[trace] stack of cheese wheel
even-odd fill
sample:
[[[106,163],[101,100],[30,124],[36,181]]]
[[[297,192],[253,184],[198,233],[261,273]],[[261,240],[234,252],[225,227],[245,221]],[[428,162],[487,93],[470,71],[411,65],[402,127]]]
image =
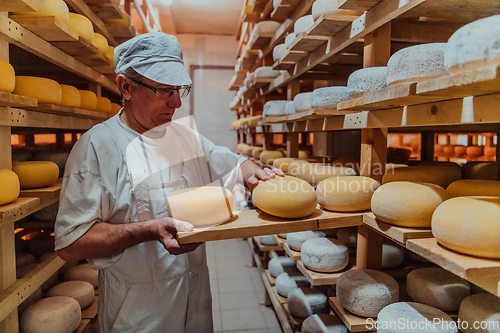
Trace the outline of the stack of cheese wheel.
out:
[[[234,206],[232,192],[226,188],[217,186],[204,186],[200,187],[193,187],[174,191],[167,199],[167,204],[171,217],[182,221],[186,221],[192,224],[196,227],[203,226],[213,225],[221,223],[231,218]]]
[[[304,232],[300,232],[288,233],[286,237],[287,243],[288,246],[292,249],[296,251],[301,251],[301,248],[304,242],[311,239],[318,238],[326,237],[326,234],[322,231],[302,231]]]
[[[15,87],[12,93],[19,95],[35,98],[38,100],[38,103],[56,104],[61,104],[62,94],[61,88],[59,84],[54,80],[45,78],[25,76],[15,76]]]
[[[439,205],[449,198],[449,194],[441,187],[435,184],[423,183],[401,182],[392,182],[380,186],[373,194],[371,202],[371,208],[374,215],[382,221],[391,224],[406,227],[431,227],[431,219],[434,212]]]
[[[274,101],[270,101],[266,102],[264,106],[263,115],[264,117],[271,116],[281,116],[286,114],[285,107],[288,101],[281,100],[278,100]]]
[[[45,187],[49,186],[53,184],[57,181],[59,174],[59,167],[54,162],[46,161],[29,161],[25,162],[18,162],[13,164],[13,170],[17,175],[19,179],[21,189],[31,189]]]
[[[2,190],[0,193],[0,205],[4,205],[12,202],[17,199],[20,193],[20,182],[18,177],[16,173],[9,169],[0,169],[0,187]]]
[[[288,172],[288,168],[290,163],[296,159],[292,158],[283,157],[281,158],[276,158],[273,163],[273,167],[276,168],[281,169],[286,175]]]
[[[412,166],[404,168],[397,168],[385,173],[382,179],[382,184],[398,181],[425,182],[435,184],[445,188],[453,182],[462,178],[462,173],[460,168],[456,163],[438,162],[427,164],[422,163],[416,166]]]
[[[466,162],[462,167],[462,177],[465,179],[478,179],[497,180],[498,162]]]
[[[354,72],[349,76],[347,84],[351,98],[356,98],[362,96],[364,93],[381,89],[387,87],[387,67],[383,66],[384,67],[371,67],[360,69]]]
[[[310,284],[306,277],[299,271],[295,271],[289,270],[291,271],[284,272],[280,274],[276,277],[275,285],[277,293],[283,297],[287,298],[291,291],[297,288],[304,287],[308,287]]]
[[[305,267],[314,271],[325,273],[330,273],[337,272],[343,269],[348,265],[349,260],[348,247],[337,239],[322,237],[318,238],[313,238],[305,241],[301,247],[301,260]]]
[[[15,71],[12,65],[8,62],[0,59],[0,72],[2,79],[1,81],[0,79],[0,91],[11,93],[14,91],[15,85],[16,76],[15,75]]]
[[[455,251],[469,255],[487,258],[500,259],[500,243],[497,241],[500,234],[500,197],[494,197],[478,196],[476,197],[457,197],[449,199],[438,206],[432,217],[432,232],[434,236],[440,244]]]
[[[301,329],[301,333],[348,333],[349,331],[340,318],[330,314],[323,313],[319,314],[314,314],[308,317],[303,321]]]
[[[418,82],[448,74],[444,65],[444,51],[447,43],[427,43],[408,47],[400,50],[393,54],[390,58],[387,65],[387,82],[389,86],[409,82]]]
[[[94,32],[92,22],[86,17],[82,15],[74,13],[69,13],[69,27],[76,31],[79,36],[80,37],[87,40],[88,42],[92,43],[94,38]]]
[[[288,294],[287,303],[290,313],[300,318],[306,318],[314,314],[324,313],[328,312],[328,300],[327,296],[317,289],[313,287],[301,287],[293,290]]]
[[[36,16],[52,16],[68,25],[69,23],[69,10],[64,0],[38,0],[37,2],[36,11],[32,12],[23,12],[23,15]]]
[[[463,180],[458,180],[449,185],[446,190],[452,197],[465,196],[493,196],[500,197],[500,181],[492,180],[470,179],[465,179]]]
[[[295,112],[300,112],[307,111],[312,109],[311,102],[311,97],[312,93],[310,92],[303,92],[305,93],[300,93],[295,96],[293,101],[294,101]]]
[[[98,288],[98,270],[94,269],[88,264],[80,264],[75,266],[68,269],[64,274],[64,280],[69,281],[85,281],[91,284],[94,288]]]
[[[299,18],[295,21],[294,26],[294,33],[297,35],[301,33],[306,32],[314,24],[314,20],[312,16],[313,15],[306,15],[304,16]]]
[[[104,54],[106,54],[108,51],[109,45],[107,39],[103,35],[94,32],[94,36],[92,40],[92,45],[94,45],[98,50]]]
[[[350,90],[348,87],[340,86],[333,86],[331,87],[325,87],[316,89],[311,93],[310,102],[312,109],[317,110],[333,109],[336,110],[338,102],[339,103],[350,99]]]
[[[79,91],[81,98],[81,103],[80,107],[83,109],[94,110],[96,110],[97,106],[97,96],[94,92],[86,90],[79,90]]]
[[[60,104],[63,106],[79,108],[81,104],[81,97],[79,91],[76,87],[70,85],[60,84],[61,92],[61,96],[62,96]]]
[[[108,98],[104,97],[97,97],[96,111],[102,112],[105,113],[111,113],[112,109],[111,105],[111,101]]]
[[[276,216],[286,218],[298,218],[307,216],[311,214],[315,211],[317,203],[317,199],[315,191],[307,182],[293,177],[285,176],[278,176],[267,181],[260,181],[257,187],[253,190],[252,197],[253,202],[258,208],[267,213]]]
[[[284,157],[284,155],[282,151],[276,150],[264,150],[260,155],[260,160],[264,165],[271,164],[271,166],[275,159]],[[272,159],[272,163],[271,161]]]
[[[79,327],[81,320],[81,309],[77,300],[67,296],[56,296],[42,299],[29,306],[22,314],[20,321],[20,329],[22,333],[41,332],[50,332],[69,333],[73,332]]]
[[[338,229],[337,233],[337,237],[342,243],[351,248],[356,248],[357,244],[357,236],[358,228],[356,227],[345,227],[347,228],[342,228]]]
[[[56,285],[46,292],[46,297],[61,296],[66,296],[70,297],[74,299],[78,302],[81,309],[88,307],[94,300],[94,287],[89,283],[85,281],[66,281],[68,282],[63,282]]]
[[[325,179],[318,184],[316,191],[317,191],[318,201],[322,208],[329,210],[343,212],[349,212],[369,210],[371,206],[371,201],[373,193],[380,185],[377,181],[369,177],[361,176],[339,176]]]
[[[463,323],[461,332],[466,333],[474,333],[479,332],[474,329],[474,324],[481,323],[483,330],[480,332],[489,333],[498,333],[498,324],[500,321],[500,301],[498,297],[488,293],[482,293],[469,296],[462,301],[458,314],[458,319]]]
[[[268,267],[269,273],[271,276],[276,277],[286,272],[297,272],[296,264],[291,258],[283,256],[279,256],[279,257],[272,258],[268,263]]]

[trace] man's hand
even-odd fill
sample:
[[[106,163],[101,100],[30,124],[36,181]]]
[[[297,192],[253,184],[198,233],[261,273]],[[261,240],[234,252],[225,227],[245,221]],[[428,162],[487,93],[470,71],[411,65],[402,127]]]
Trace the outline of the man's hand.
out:
[[[193,251],[203,243],[179,244],[176,238],[177,232],[181,231],[190,231],[193,229],[193,225],[190,223],[178,220],[168,217],[156,220],[148,221],[150,224],[152,238],[158,240],[165,248],[170,254],[175,255]]]
[[[277,168],[273,168],[272,170],[268,168],[263,168],[265,169],[260,169],[256,170],[255,174],[247,179],[247,185],[250,191],[252,192],[255,187],[259,184],[259,180],[266,181],[267,181],[278,176],[284,177],[285,176],[282,170],[281,170]]]

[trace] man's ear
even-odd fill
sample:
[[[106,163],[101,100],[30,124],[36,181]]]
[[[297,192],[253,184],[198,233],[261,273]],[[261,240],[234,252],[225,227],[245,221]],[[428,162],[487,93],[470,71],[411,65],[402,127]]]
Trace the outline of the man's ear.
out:
[[[118,88],[120,91],[122,95],[125,100],[129,100],[131,95],[130,89],[131,85],[128,80],[121,74],[116,77],[116,81]]]

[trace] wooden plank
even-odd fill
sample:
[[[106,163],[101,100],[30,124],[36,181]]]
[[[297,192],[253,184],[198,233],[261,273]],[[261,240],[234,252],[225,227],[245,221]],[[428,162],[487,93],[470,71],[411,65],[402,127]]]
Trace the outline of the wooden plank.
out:
[[[435,238],[425,238],[421,239],[410,239],[407,243],[407,248],[428,260],[461,277],[467,280],[485,290],[499,297],[500,295],[498,288],[500,280],[500,260],[495,260],[469,256],[452,251],[440,245]]]
[[[38,0],[11,0],[7,1],[1,1],[0,4],[0,12],[14,12],[18,13],[27,12],[35,12],[38,8],[38,3],[37,5]]]
[[[342,213],[330,211],[322,209],[323,219],[318,220],[318,227],[320,230],[329,229],[358,226],[363,224],[363,212],[346,213]]]
[[[281,64],[282,62],[289,63],[296,63],[305,58],[308,54],[308,52],[302,51],[292,51],[290,50],[280,61]]]
[[[70,28],[68,24],[65,23],[56,17],[52,16],[37,16],[15,15],[8,16],[22,26],[49,42],[56,41],[69,41],[74,42],[78,41],[79,37],[76,31]]]
[[[283,249],[281,245],[265,245],[261,243],[259,237],[253,237],[253,238],[259,249],[259,250],[264,252],[271,251],[279,251]]]
[[[17,198],[14,202],[4,205],[0,206],[0,225],[14,222],[36,211],[36,209],[40,203],[40,198]]]
[[[272,19],[279,19],[288,18],[290,15],[295,9],[295,7],[293,6],[280,5],[276,7],[274,7],[274,8],[270,15]]]
[[[248,49],[251,50],[259,50],[261,49],[271,40],[272,36],[260,35],[255,39],[255,40],[250,43],[249,42]]]
[[[98,50],[96,46],[95,46],[89,41],[80,36],[79,36],[77,41],[58,41],[52,42],[52,44],[66,53],[72,56],[77,56],[81,57],[88,56],[92,56],[98,54]]]
[[[33,219],[22,219],[24,220],[16,221],[14,224],[15,228],[34,229],[40,230],[47,229],[54,229],[54,227],[55,221],[40,221]]]
[[[62,178],[59,178],[56,182],[56,183],[50,186],[42,188],[21,190],[20,193],[19,197],[37,197],[41,199],[44,199],[59,198],[61,188],[62,184]]]
[[[294,261],[298,262],[301,258],[301,253],[302,252],[291,249],[287,243],[285,241],[285,243],[283,247],[284,250],[286,255]]]
[[[278,294],[278,293],[275,286],[273,286],[272,289],[279,303],[283,305],[283,304],[287,304],[287,298],[284,297]]]
[[[113,4],[98,4],[94,5],[89,5],[89,7],[96,15],[98,17],[102,20],[111,19],[122,19],[123,17],[122,12],[118,7]]]
[[[340,10],[341,9],[345,9],[360,10],[365,11],[369,10],[382,1],[380,0],[338,0],[337,4]]]
[[[97,54],[85,56],[75,56],[75,59],[90,67],[94,67],[105,66],[111,67],[112,65],[111,61],[109,60],[105,54],[98,50]]]
[[[275,285],[276,278],[274,277],[270,274],[268,269],[266,269],[265,272],[265,274],[268,280],[270,285],[272,286],[276,286]]]
[[[91,323],[90,319],[82,319],[80,324],[77,329],[76,329],[74,333],[87,333],[91,325]]]
[[[290,45],[290,51],[301,52],[311,52],[315,50],[323,44],[324,44],[328,41],[329,37],[324,36],[320,36],[308,35],[305,33],[300,33]]]
[[[391,225],[387,223],[381,221],[377,219],[373,213],[365,213],[363,216],[363,222],[372,229],[387,237],[401,245],[406,246],[406,242],[410,239],[423,238],[433,238],[432,232],[430,228],[408,228]]]
[[[61,106],[62,105],[48,104],[40,104],[36,107],[32,108],[25,108],[28,110],[47,113],[55,114],[76,116],[78,117],[96,119],[101,120],[105,120],[110,116],[106,113],[77,108]]]
[[[328,273],[323,273],[314,271],[305,267],[302,261],[300,260],[297,261],[297,267],[301,273],[305,276],[312,286],[329,285],[335,285],[340,275],[347,271],[357,268],[355,266],[355,257],[350,255],[349,260],[347,267],[338,272]]]
[[[16,270],[15,249],[14,224],[5,224],[0,226],[0,292],[3,292],[13,285],[16,281]],[[18,332],[18,316],[17,311],[7,311],[2,319],[0,319],[0,331],[5,332]],[[0,301],[0,308],[4,308],[4,304]]]
[[[93,301],[89,306],[82,310],[82,319],[90,319],[88,320],[94,319],[96,318],[98,311],[98,297],[96,294]]]
[[[290,324],[295,331],[301,331],[302,326],[304,319],[297,317],[290,313],[287,302],[286,304],[283,304],[282,306]]]
[[[329,303],[332,308],[339,317],[343,322],[350,332],[370,332],[375,331],[376,318],[371,318],[371,320],[366,320],[369,318],[358,316],[347,311],[342,307],[340,303],[336,297],[329,297]]]
[[[133,26],[129,27],[124,26],[119,24],[108,23],[107,22],[106,27],[111,34],[117,38],[130,38],[134,37],[137,33],[134,27]]]
[[[336,34],[363,14],[363,11],[345,10],[341,10],[337,13],[333,14],[325,14],[316,20],[314,24],[307,33],[308,35],[321,36],[328,36],[330,37],[336,35]]]
[[[38,103],[37,99],[25,96],[17,95],[4,92],[0,92],[0,106],[9,107],[35,107],[39,104]]]

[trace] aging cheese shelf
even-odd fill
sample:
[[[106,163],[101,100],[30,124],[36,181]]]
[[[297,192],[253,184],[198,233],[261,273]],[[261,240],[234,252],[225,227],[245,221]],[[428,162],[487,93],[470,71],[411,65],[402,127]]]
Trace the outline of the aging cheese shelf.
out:
[[[284,250],[287,256],[296,262],[300,260],[301,258],[301,252],[299,251],[297,251],[289,247],[289,246],[286,242],[284,245]]]
[[[278,251],[283,250],[283,246],[279,244],[275,245],[265,245],[261,243],[259,237],[253,237],[254,241],[257,245],[260,251]]]
[[[335,285],[339,276],[343,273],[347,271],[355,268],[355,256],[349,256],[349,262],[346,268],[338,272],[330,273],[323,273],[314,271],[309,269],[305,266],[301,260],[297,260],[297,267],[300,272],[307,278],[309,282],[312,286],[331,285]]]

